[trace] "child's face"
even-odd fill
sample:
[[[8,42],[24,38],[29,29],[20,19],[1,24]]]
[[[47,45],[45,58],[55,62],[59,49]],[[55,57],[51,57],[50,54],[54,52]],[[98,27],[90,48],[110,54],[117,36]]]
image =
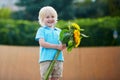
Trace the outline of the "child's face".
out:
[[[55,16],[51,14],[46,14],[46,15],[43,20],[43,22],[46,26],[51,27],[53,27],[55,24],[56,23]]]

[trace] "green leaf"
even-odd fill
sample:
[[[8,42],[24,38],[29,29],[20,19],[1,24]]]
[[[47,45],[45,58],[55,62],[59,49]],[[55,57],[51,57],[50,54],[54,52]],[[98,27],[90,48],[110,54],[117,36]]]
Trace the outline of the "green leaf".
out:
[[[63,43],[67,43],[69,41],[70,35],[69,31],[67,30],[62,30],[60,34],[60,41]]]
[[[68,47],[70,47],[74,45],[73,42],[73,40],[69,40],[68,43]]]
[[[84,29],[80,29],[80,31],[84,31]]]
[[[65,29],[66,30],[62,30],[60,33],[60,41],[62,41],[64,37],[64,34],[69,31]]]
[[[69,52],[75,47],[73,46],[69,47],[67,47],[67,51]]]
[[[85,37],[87,37],[85,38],[90,37],[86,35],[81,33],[81,36]]]

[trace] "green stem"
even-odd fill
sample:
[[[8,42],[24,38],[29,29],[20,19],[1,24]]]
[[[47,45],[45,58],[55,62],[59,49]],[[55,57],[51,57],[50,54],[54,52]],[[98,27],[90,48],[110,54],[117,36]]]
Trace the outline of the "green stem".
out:
[[[59,49],[54,57],[53,61],[51,62],[44,76],[45,80],[48,80],[49,78],[49,76],[53,70],[55,63],[60,53],[60,51]]]

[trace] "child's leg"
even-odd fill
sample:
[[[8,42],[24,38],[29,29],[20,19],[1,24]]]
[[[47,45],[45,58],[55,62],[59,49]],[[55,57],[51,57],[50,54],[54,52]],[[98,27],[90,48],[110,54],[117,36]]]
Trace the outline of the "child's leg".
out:
[[[49,80],[60,80],[57,78],[52,78]]]
[[[49,80],[58,80],[62,77],[63,67],[63,62],[59,61],[56,61],[53,71],[51,75],[51,79]]]
[[[54,67],[54,69],[51,75],[50,74],[50,79],[48,80],[59,80],[60,77],[62,77],[63,66],[63,62],[57,61],[56,62],[56,63]],[[47,70],[47,69],[49,66],[51,62],[49,61],[41,63],[40,62],[40,67],[41,79],[44,80],[44,75]]]
[[[46,80],[44,78],[44,74],[45,74],[51,62],[49,61],[44,62],[40,63],[40,68],[41,80]]]

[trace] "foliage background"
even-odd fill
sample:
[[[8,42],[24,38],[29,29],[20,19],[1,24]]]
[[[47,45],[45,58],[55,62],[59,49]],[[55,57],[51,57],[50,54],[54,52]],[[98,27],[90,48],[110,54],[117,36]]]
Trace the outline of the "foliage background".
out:
[[[118,17],[103,17],[105,18],[89,19],[91,18],[83,19],[78,19],[66,21],[63,20],[59,21],[57,25],[56,26],[62,29],[66,29],[64,28],[68,27],[68,22],[74,22],[78,23],[81,27],[82,28],[86,30],[83,33],[88,35],[90,37],[88,38],[83,38],[80,46],[116,46],[120,45],[120,36],[116,39],[113,38],[113,34],[114,30],[117,30],[118,34],[119,35],[120,35],[120,18]],[[21,45],[36,46],[38,45],[36,41],[35,40],[35,36],[37,29],[41,26],[39,26],[38,22],[35,21],[33,22],[25,20],[14,20],[10,19],[4,20],[6,19],[0,19],[0,44],[13,45]]]
[[[102,17],[111,15],[109,16],[120,16],[120,1],[118,0],[68,0],[70,1],[66,0],[18,0],[20,1],[15,4],[20,7],[24,7],[25,9],[14,12],[13,13],[12,17],[15,19],[21,19],[34,20],[38,20],[38,13],[41,7],[42,8],[44,6],[51,6],[55,8],[58,13],[60,21],[61,19],[66,20],[80,18],[89,18],[87,17],[91,18]]]
[[[57,24],[56,26],[62,29],[66,28],[67,27],[69,22],[74,22],[78,23],[81,27],[81,28],[85,29],[84,34],[91,36],[87,39],[82,39],[85,41],[82,41],[80,46],[119,46],[120,44],[120,0],[20,0],[15,4],[19,7],[23,7],[24,8],[17,11],[13,11],[7,7],[8,8],[4,7],[0,8],[0,44],[7,45],[18,45],[33,46],[37,46],[38,44],[34,39],[37,30],[40,26],[38,23],[38,13],[40,8],[44,6],[51,6],[55,8],[58,13],[59,17],[57,18],[59,19]],[[117,31],[117,38],[114,38],[113,36],[115,31]]]

